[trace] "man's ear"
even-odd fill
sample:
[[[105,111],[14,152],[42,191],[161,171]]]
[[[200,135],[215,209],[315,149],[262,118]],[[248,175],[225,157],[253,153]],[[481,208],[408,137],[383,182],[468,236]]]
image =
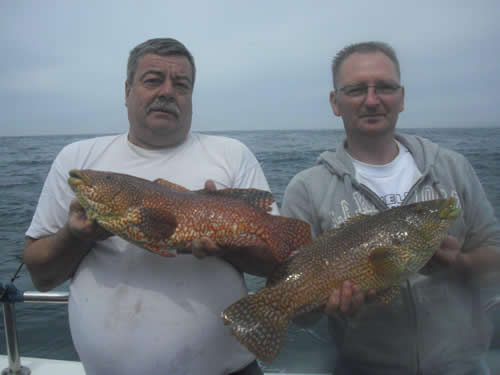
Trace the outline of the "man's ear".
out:
[[[125,84],[125,104],[127,107],[127,99],[130,93],[131,87],[126,79]]]
[[[402,92],[402,96],[399,112],[403,112],[404,110],[404,102],[405,94],[405,90],[404,86],[401,88]]]
[[[336,94],[334,90],[333,90],[331,91],[330,92],[329,99],[331,107],[333,111],[336,116],[340,116],[340,112],[338,106]]]

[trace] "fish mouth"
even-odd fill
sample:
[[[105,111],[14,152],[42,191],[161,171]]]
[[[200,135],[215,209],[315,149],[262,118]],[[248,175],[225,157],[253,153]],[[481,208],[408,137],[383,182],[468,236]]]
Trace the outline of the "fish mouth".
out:
[[[460,213],[461,209],[458,207],[456,207],[456,199],[454,198],[448,198],[444,202],[440,212],[440,217],[443,219],[447,219],[451,220],[456,218]]]
[[[82,173],[80,171],[76,170],[70,170],[69,173],[68,183],[73,190],[74,190],[80,185],[84,184],[83,177]]]

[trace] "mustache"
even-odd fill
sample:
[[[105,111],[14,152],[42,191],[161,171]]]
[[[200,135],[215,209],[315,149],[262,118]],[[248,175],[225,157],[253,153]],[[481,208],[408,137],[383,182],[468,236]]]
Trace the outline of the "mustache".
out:
[[[153,111],[159,111],[171,113],[175,115],[175,116],[179,116],[180,115],[180,111],[179,107],[175,103],[171,101],[155,100],[154,102],[150,104],[147,108],[147,113],[149,113]]]

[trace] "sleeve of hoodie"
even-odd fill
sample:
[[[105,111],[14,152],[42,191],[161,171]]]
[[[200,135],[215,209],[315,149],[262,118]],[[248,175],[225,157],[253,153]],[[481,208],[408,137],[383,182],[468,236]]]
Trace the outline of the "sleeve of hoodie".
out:
[[[316,211],[312,204],[311,193],[307,182],[308,180],[305,174],[305,171],[298,173],[295,177],[293,177],[285,190],[284,196],[282,202],[281,215],[294,218],[300,219],[310,224],[313,238],[317,237],[321,232],[318,220],[315,214]]]
[[[463,156],[464,189],[463,194],[464,214],[464,218],[467,230],[464,246],[467,249],[472,249],[480,247],[496,247],[500,253],[500,223],[496,217],[494,209],[487,197],[482,185],[474,169],[467,159]]]

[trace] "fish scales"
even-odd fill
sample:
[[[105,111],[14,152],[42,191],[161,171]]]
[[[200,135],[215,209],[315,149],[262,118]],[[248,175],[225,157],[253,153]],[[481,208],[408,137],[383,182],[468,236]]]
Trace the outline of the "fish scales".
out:
[[[245,233],[244,230],[248,227],[251,231],[261,235],[259,238],[265,242],[268,237],[268,233],[257,223],[260,219],[257,212],[250,212],[243,214],[239,208],[244,209],[244,204],[237,204],[233,207],[229,207],[225,205],[218,199],[214,199],[209,197],[201,205],[198,199],[187,200],[176,206],[171,211],[179,221],[186,224],[177,229],[172,236],[168,239],[167,243],[173,247],[202,234],[213,237],[219,244],[231,244],[228,240],[234,234]],[[217,216],[212,216],[212,220],[207,221],[203,212],[200,212],[202,206],[204,211],[218,212]],[[248,226],[246,219],[255,224]],[[247,237],[250,238],[250,233]]]
[[[289,322],[299,314],[315,310],[325,305],[333,289],[340,287],[345,280],[350,280],[359,285],[364,292],[375,288],[380,296],[379,302],[390,303],[392,289],[423,267],[432,256],[448,232],[449,226],[459,213],[459,209],[455,208],[456,200],[451,198],[424,202],[394,208],[371,216],[361,215],[351,219],[340,227],[326,232],[310,243],[297,250],[292,257],[280,265],[268,281],[266,287],[251,295],[241,299],[223,311],[222,316],[224,323],[231,326],[232,333],[236,338],[262,361],[269,362],[273,360],[281,348]]]
[[[91,170],[72,170],[67,181],[89,216],[110,232],[148,250],[164,256],[174,256],[169,250],[182,247],[188,242],[200,237],[209,237],[220,246],[235,247],[263,246],[269,248],[277,260],[284,261],[293,250],[303,245],[311,240],[310,226],[301,220],[272,215],[268,213],[274,200],[270,192],[254,189],[226,189],[215,191],[200,190],[191,191],[181,186],[162,179],[151,181],[124,174]]]

